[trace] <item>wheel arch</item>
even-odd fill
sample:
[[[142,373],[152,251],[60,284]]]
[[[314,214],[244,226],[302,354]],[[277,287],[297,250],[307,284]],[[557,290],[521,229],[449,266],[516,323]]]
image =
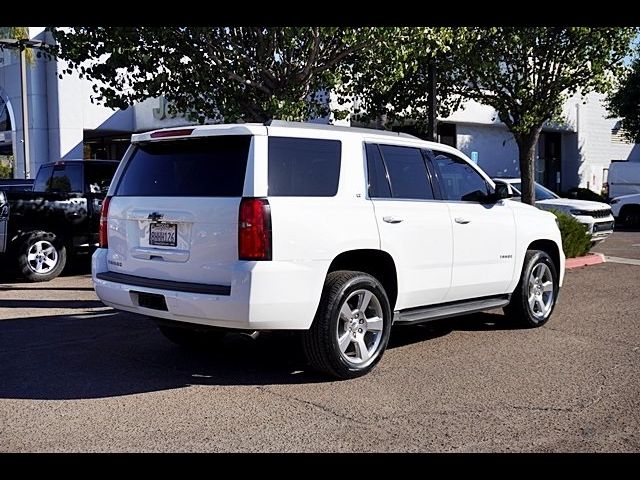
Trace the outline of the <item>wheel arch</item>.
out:
[[[358,249],[343,252],[336,256],[328,267],[327,275],[333,271],[344,270],[362,271],[371,275],[377,279],[383,286],[387,294],[393,312],[398,294],[398,280],[396,266],[394,260],[388,252],[382,250],[368,249]]]
[[[559,275],[561,270],[561,263],[559,247],[555,241],[547,239],[541,239],[531,242],[527,248],[527,250],[540,250],[545,252],[550,256]]]

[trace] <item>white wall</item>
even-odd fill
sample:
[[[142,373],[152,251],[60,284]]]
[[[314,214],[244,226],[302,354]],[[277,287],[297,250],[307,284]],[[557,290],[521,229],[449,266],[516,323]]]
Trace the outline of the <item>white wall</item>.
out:
[[[586,98],[586,104],[576,98],[572,98],[568,102],[576,112],[578,129],[580,164],[578,170],[580,182],[579,186],[599,192],[602,188],[603,178],[603,170],[609,167],[611,160],[617,160],[640,161],[640,148],[637,144],[627,143],[620,143],[612,141],[612,130],[619,119],[613,118],[607,118],[608,114],[606,107],[606,96],[599,93],[591,93]]]
[[[507,128],[501,125],[496,126],[471,124],[457,124],[457,148],[470,157],[473,151],[478,152],[478,164],[486,173],[493,177],[501,176],[506,177],[519,177],[518,149],[514,138]]]
[[[152,98],[139,103],[133,106],[133,127],[132,131],[139,132],[143,132],[156,129],[186,125],[190,125],[194,123],[189,121],[183,116],[179,116],[173,117],[167,114],[167,105],[165,100],[158,98]]]

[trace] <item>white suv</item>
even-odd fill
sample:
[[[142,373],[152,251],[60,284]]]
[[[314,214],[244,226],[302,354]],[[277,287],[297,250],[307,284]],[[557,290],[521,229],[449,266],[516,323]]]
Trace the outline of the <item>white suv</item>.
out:
[[[300,330],[308,362],[317,370],[345,379],[368,373],[384,355],[392,324],[411,324],[500,307],[527,328],[543,325],[552,313],[564,275],[564,255],[554,215],[520,203],[506,201],[510,187],[496,188],[491,179],[458,150],[403,134],[363,129],[272,121],[267,124],[214,125],[162,130],[132,136],[132,143],[116,173],[102,208],[100,247],[93,256],[92,271],[96,294],[108,306],[153,317],[170,340],[191,345],[229,330]]]

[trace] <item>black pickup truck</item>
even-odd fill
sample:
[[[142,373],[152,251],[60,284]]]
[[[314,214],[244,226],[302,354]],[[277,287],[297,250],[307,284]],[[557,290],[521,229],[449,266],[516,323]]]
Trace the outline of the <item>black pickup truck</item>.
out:
[[[66,160],[42,165],[39,170],[33,185],[33,191],[3,191],[0,186],[0,253],[5,256],[4,260],[15,265],[19,274],[26,279],[34,282],[51,280],[59,275],[64,268],[68,255],[97,246],[101,205],[119,162],[100,160]]]

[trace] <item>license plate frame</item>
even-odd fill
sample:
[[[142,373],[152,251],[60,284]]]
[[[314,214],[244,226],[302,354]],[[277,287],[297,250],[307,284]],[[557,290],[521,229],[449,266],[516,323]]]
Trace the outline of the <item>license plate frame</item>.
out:
[[[152,246],[177,247],[177,224],[173,223],[159,222],[152,222],[149,226],[149,245]]]

